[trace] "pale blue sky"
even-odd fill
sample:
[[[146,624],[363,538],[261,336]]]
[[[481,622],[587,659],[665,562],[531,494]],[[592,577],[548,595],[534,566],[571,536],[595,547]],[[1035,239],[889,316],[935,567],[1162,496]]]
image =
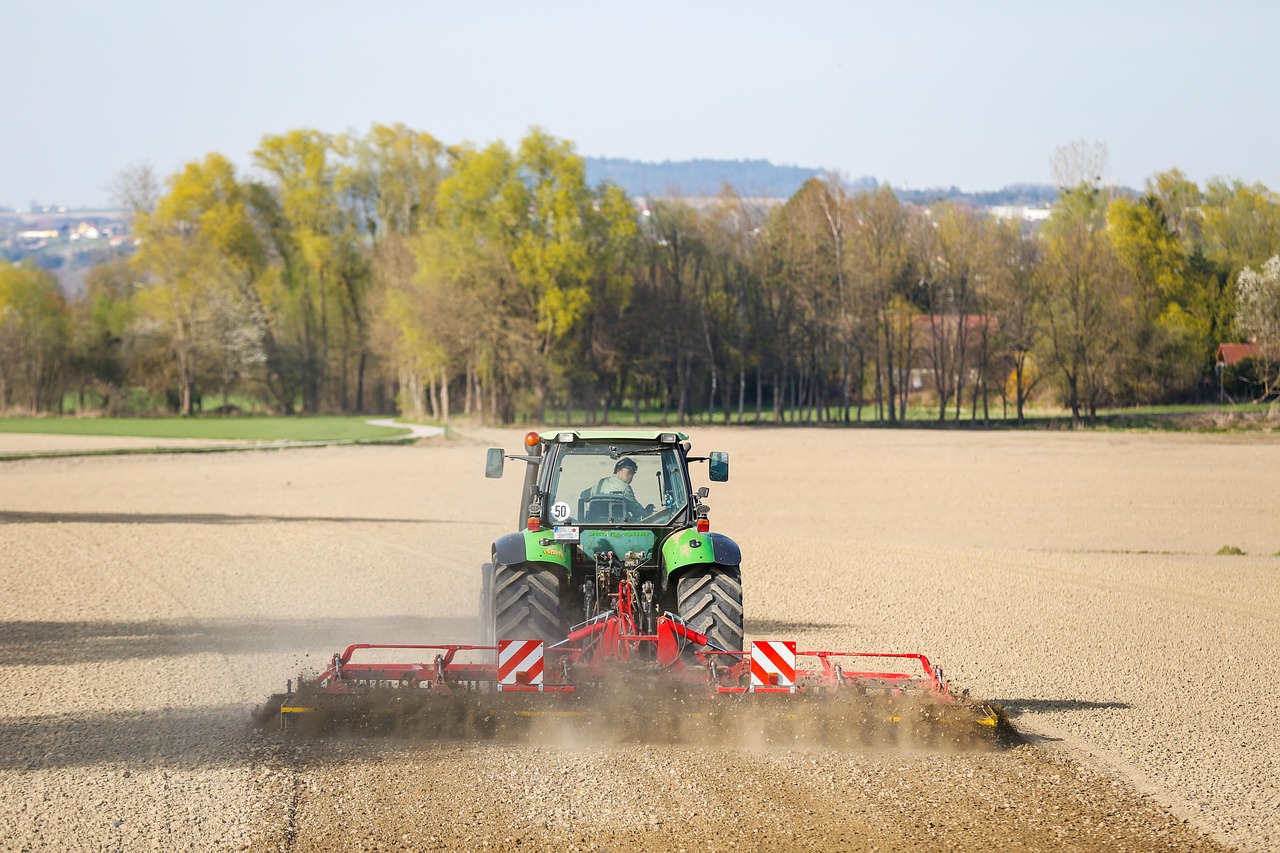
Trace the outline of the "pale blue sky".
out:
[[[1110,149],[1110,177],[1137,187],[1152,173],[1176,166],[1198,181],[1225,175],[1280,188],[1280,52],[1275,49],[1280,6],[1263,2],[888,3],[616,2],[431,3],[427,2],[104,2],[22,3],[5,1],[0,11],[0,205],[25,209],[32,200],[77,206],[103,203],[108,183],[123,167],[148,160],[165,175],[215,149],[246,169],[260,136],[302,126],[333,132],[398,121],[430,132],[445,142],[516,142],[532,124],[573,141],[581,154],[652,160],[702,158],[756,159],[877,177],[897,185],[995,189],[1014,182],[1050,182],[1050,154],[1071,140],[1104,141]]]

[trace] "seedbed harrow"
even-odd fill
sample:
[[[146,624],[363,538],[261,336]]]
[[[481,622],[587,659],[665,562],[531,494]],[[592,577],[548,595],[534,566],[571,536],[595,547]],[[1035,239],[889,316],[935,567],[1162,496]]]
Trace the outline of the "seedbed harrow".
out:
[[[271,701],[281,729],[296,734],[377,733],[460,739],[508,739],[553,731],[576,734],[592,742],[729,742],[747,737],[774,743],[868,744],[886,741],[977,743],[995,741],[1005,724],[998,707],[970,703],[965,695],[955,696],[942,672],[924,654],[799,650],[794,641],[756,640],[743,652],[722,649],[670,612],[655,617],[652,632],[638,630],[633,610],[609,610],[576,627],[558,644],[536,639],[503,639],[494,644],[353,644],[334,656],[322,673],[303,677]],[[635,602],[625,580],[619,584],[616,601]]]

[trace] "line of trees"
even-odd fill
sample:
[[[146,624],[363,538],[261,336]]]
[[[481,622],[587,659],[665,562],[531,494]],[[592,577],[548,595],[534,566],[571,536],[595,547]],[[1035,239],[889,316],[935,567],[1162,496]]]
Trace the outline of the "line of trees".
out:
[[[283,413],[401,411],[410,417],[446,420],[460,411],[502,423],[523,416],[601,421],[618,408],[661,411],[665,420],[899,421],[912,401],[928,400],[940,419],[1022,417],[1033,395],[1052,396],[1082,419],[1102,406],[1198,400],[1217,393],[1213,355],[1219,342],[1252,338],[1273,363],[1280,350],[1280,200],[1264,186],[1214,180],[1203,189],[1175,170],[1153,176],[1139,197],[1115,197],[1093,179],[1096,162],[1065,179],[1050,219],[1036,230],[945,203],[929,207],[903,204],[888,187],[851,191],[832,178],[810,180],[785,202],[765,209],[726,190],[709,206],[664,200],[636,203],[614,185],[590,186],[572,144],[534,129],[516,146],[447,146],[429,134],[399,125],[374,125],[365,135],[331,135],[304,129],[263,138],[248,178],[216,152],[168,177],[164,191],[146,166],[122,174],[117,195],[134,211],[135,256],[91,270],[83,298],[67,299],[46,272],[10,265],[0,266],[0,410],[60,411],[69,396],[109,412],[125,411],[142,398],[185,414],[237,397]],[[1262,395],[1273,392],[1276,377],[1263,371]]]

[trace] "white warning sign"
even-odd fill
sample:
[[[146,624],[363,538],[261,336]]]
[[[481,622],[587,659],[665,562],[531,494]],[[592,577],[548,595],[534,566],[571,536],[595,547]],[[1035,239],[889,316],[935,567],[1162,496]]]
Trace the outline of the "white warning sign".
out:
[[[562,522],[567,521],[570,517],[570,507],[567,502],[561,501],[553,504],[551,508],[551,517],[556,522]]]

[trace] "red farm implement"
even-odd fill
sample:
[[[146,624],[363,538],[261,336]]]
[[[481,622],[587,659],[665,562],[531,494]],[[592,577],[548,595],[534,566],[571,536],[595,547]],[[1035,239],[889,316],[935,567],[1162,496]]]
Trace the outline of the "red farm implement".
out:
[[[296,689],[275,697],[267,711],[288,731],[311,734],[347,731],[399,733],[414,736],[480,739],[555,730],[562,737],[649,742],[735,738],[746,733],[770,742],[867,743],[904,737],[931,742],[941,738],[963,743],[990,739],[1004,725],[998,708],[974,704],[953,694],[941,671],[923,654],[797,650],[794,641],[754,641],[742,653],[721,649],[670,612],[650,619],[652,631],[637,628],[631,586],[619,583],[615,607],[573,628],[562,642],[506,638],[494,644],[351,644],[318,675],[300,677]]]

